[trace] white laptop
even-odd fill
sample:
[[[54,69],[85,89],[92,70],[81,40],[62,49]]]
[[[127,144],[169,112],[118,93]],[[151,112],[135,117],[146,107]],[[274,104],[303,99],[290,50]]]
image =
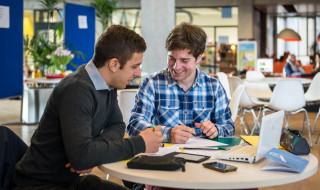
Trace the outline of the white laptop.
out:
[[[259,139],[257,147],[249,145],[245,146],[240,145],[233,147],[228,151],[221,153],[221,155],[217,156],[217,159],[222,159],[226,160],[239,161],[253,163],[258,161],[263,158],[265,153],[266,153],[273,148],[278,148],[279,146],[282,130],[284,115],[284,111],[283,110],[267,115],[262,118],[262,122],[260,132]]]

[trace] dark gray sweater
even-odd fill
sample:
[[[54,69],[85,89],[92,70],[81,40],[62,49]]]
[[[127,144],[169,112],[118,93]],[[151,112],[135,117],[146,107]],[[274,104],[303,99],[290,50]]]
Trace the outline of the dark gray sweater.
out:
[[[101,164],[113,162],[129,158],[137,154],[145,151],[145,145],[142,137],[138,136],[128,139],[123,139],[125,127],[117,101],[117,94],[116,89],[110,90],[96,90],[88,74],[83,65],[75,72],[64,78],[55,88],[48,101],[43,115],[38,128],[35,132],[31,140],[31,144],[23,158],[16,166],[14,180],[17,185],[38,185],[47,184],[72,185],[78,176],[78,173],[71,173],[64,165],[70,162],[74,169],[79,170],[88,169]]]

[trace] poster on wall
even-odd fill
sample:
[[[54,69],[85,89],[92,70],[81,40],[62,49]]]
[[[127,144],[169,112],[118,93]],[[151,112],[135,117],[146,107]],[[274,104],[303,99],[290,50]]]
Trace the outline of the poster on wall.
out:
[[[257,46],[256,41],[239,41],[238,44],[238,49],[237,56],[238,54],[237,61],[237,70],[241,72],[247,70],[245,71],[251,70],[255,70],[255,64],[257,57]]]

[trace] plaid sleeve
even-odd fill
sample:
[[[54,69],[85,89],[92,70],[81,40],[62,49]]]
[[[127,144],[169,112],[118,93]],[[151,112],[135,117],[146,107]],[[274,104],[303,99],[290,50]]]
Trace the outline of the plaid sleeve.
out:
[[[231,118],[231,111],[228,104],[229,104],[227,96],[225,91],[220,83],[219,82],[216,84],[217,88],[215,94],[214,105],[212,117],[212,122],[214,123],[218,130],[218,136],[222,137],[229,136],[233,136],[235,132],[235,129],[234,124]]]
[[[153,125],[151,124],[152,118],[154,114],[153,113],[155,109],[154,102],[154,93],[155,95],[153,82],[151,78],[146,78],[142,84],[140,85],[139,90],[136,96],[135,103],[135,104],[131,112],[132,114],[130,118],[129,123],[127,127],[127,133],[131,136],[135,136],[140,134],[140,132],[141,132],[147,128],[152,128]]]

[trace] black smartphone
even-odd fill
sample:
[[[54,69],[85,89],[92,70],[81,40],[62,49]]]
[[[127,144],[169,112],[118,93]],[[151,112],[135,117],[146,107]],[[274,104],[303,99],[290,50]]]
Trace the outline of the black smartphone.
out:
[[[209,163],[203,163],[202,165],[206,168],[212,169],[217,171],[225,173],[225,172],[236,171],[237,169],[237,167],[230,165],[218,162],[211,162]]]
[[[167,156],[171,156],[176,157],[183,158],[188,162],[200,163],[201,162],[206,160],[210,158],[210,156],[200,155],[187,153],[179,152],[173,152],[166,155]]]

